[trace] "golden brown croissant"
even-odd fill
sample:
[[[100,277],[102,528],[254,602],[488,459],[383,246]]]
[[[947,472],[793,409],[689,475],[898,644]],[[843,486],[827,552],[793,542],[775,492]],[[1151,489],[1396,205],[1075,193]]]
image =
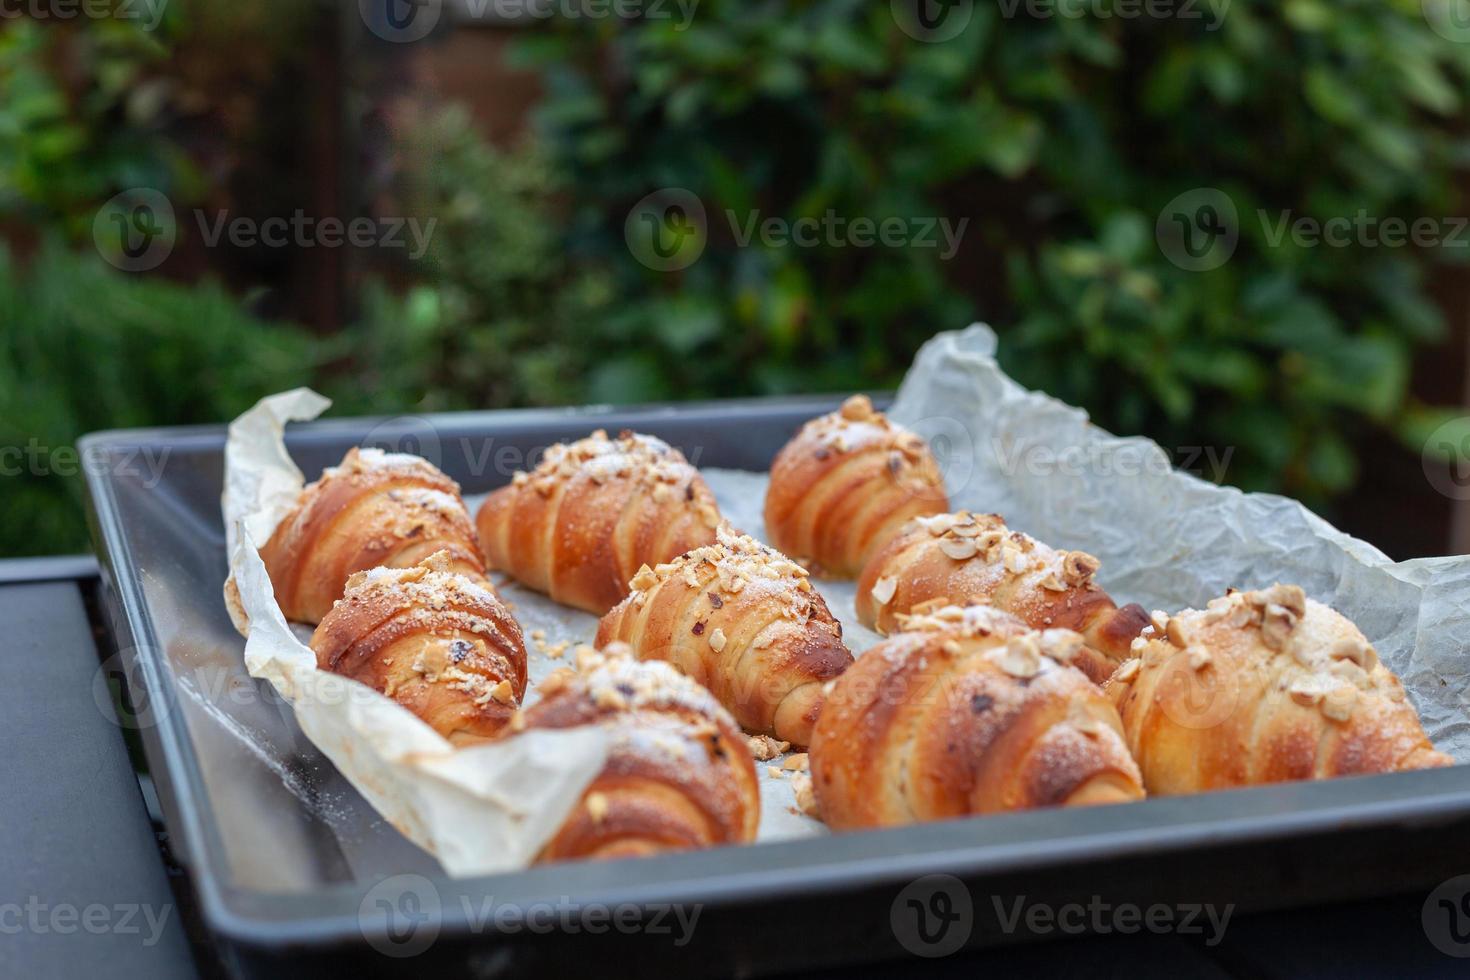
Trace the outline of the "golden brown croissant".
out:
[[[1136,604],[1118,608],[1107,594],[1091,580],[1099,562],[1083,552],[1058,552],[1022,533],[1009,530],[999,516],[961,512],[917,518],[883,546],[866,565],[859,580],[855,605],[859,621],[885,635],[894,629],[900,616],[938,606],[988,603],[1021,619],[1033,628],[1067,628],[1081,633],[1088,645],[1076,665],[1095,682],[1101,683],[1129,654],[1130,643],[1149,622],[1147,613]]]
[[[408,569],[379,568],[353,575],[344,594],[318,626],[309,645],[317,655],[318,667],[355,679],[403,705],[452,742],[469,743],[496,735],[512,716],[526,689],[526,654],[520,625],[482,579],[455,572],[450,555],[441,552]]]
[[[1082,638],[1069,630],[1034,631],[1013,617],[986,606],[949,607],[908,620],[903,631],[867,651],[832,687],[817,723],[809,757],[820,816],[834,829],[869,828],[1044,806],[1127,802],[1144,797],[1139,772],[1125,745],[1116,711],[1097,687],[1068,663],[1082,648]]]
[[[602,614],[628,594],[627,584],[641,565],[660,563],[713,540],[720,518],[714,497],[694,467],[676,450],[657,438],[625,432],[612,441],[600,430],[577,442],[550,446],[539,466],[530,474],[518,472],[510,485],[491,494],[476,516],[480,539],[489,566],[507,572],[517,580],[559,602]]]
[[[641,659],[666,660],[709,689],[745,729],[804,746],[809,742],[825,683],[843,672],[853,661],[841,638],[841,627],[800,566],[749,537],[722,526],[715,542],[653,569],[644,566],[632,580],[633,592],[600,621],[596,643],[627,642]]]
[[[923,438],[889,421],[882,413],[875,411],[866,395],[850,397],[838,411],[808,422],[778,454],[771,468],[764,512],[767,537],[775,547],[822,577],[855,578],[869,555],[912,517],[943,512],[949,508],[939,467]]]
[[[1122,665],[1105,688],[1119,708],[1128,743],[1138,761],[1149,793],[1168,795],[1255,784],[1452,765],[1454,760],[1432,748],[1398,678],[1385,668],[1362,633],[1346,617],[1306,597],[1298,586],[1278,584],[1266,590],[1234,593],[1210,602],[1206,610],[1187,610],[1168,619],[1157,613],[1155,623],[1134,643],[1139,657]]]
[[[557,671],[538,687],[543,699],[517,717],[514,729],[559,729],[598,724],[611,736],[607,761],[571,815],[539,855],[541,861],[581,858],[608,859],[754,841],[761,813],[752,753],[733,721],[708,692],[664,663],[636,661],[624,646],[615,645],[598,654],[585,647],[577,653],[579,674],[567,669]]]
[[[408,567],[437,552],[447,551],[452,570],[481,576],[484,570],[470,517],[460,496],[459,485],[421,457],[353,447],[338,466],[325,470],[320,479],[304,488],[293,512],[282,521],[260,552],[285,618],[312,624],[319,622],[342,594],[349,576],[379,566]]]

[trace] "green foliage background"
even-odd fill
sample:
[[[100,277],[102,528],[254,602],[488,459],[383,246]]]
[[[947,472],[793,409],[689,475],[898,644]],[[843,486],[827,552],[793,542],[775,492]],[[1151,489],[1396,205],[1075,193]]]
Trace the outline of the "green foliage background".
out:
[[[408,142],[394,148],[401,212],[439,219],[428,259],[365,291],[360,321],[332,337],[261,317],[261,295],[114,273],[89,249],[90,216],[117,189],[152,185],[185,202],[213,194],[222,168],[197,141],[179,137],[180,119],[228,103],[230,120],[253,119],[231,100],[310,50],[310,35],[277,2],[246,10],[214,0],[177,0],[158,32],[106,20],[58,32],[7,22],[0,50],[0,233],[32,239],[25,260],[0,261],[0,445],[65,445],[90,428],[227,419],[268,391],[308,382],[338,398],[341,412],[620,401],[892,386],[925,338],[983,316],[999,329],[1004,366],[1020,380],[1087,408],[1101,425],[1177,445],[1235,446],[1229,481],[1283,491],[1325,508],[1356,479],[1355,439],[1372,427],[1418,438],[1438,416],[1406,395],[1411,354],[1443,330],[1423,283],[1430,265],[1458,258],[1454,249],[1301,248],[1269,241],[1267,216],[1435,216],[1456,213],[1470,50],[1431,31],[1416,0],[1232,0],[1222,19],[1165,19],[1003,16],[1009,4],[978,2],[966,31],[944,43],[919,43],[897,28],[886,2],[701,0],[693,20],[567,21],[524,31],[516,49],[546,80],[534,138],[514,147],[489,147],[460,109],[425,113]],[[961,254],[946,263],[935,249],[735,246],[724,215],[970,218]],[[0,522],[0,555],[86,547],[76,479],[30,474],[0,479],[9,521]],[[624,221],[636,200],[667,186],[692,190],[711,216],[706,251],[689,269],[661,274],[638,264],[624,241]],[[1207,273],[1180,270],[1157,247],[1154,222],[1173,197],[1199,186],[1225,190],[1241,214],[1239,247],[1228,263]]]

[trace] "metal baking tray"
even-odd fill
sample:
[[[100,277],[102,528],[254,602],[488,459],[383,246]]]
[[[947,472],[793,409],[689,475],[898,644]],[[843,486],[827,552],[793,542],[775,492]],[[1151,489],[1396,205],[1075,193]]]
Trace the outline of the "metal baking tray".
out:
[[[107,615],[118,652],[106,668],[126,692],[168,823],[207,923],[232,973],[253,976],[309,976],[329,964],[377,975],[447,969],[483,977],[594,967],[603,973],[745,975],[946,952],[949,948],[1025,941],[1047,927],[1011,917],[1015,905],[1234,903],[1238,912],[1432,888],[1466,869],[1464,841],[1470,838],[1470,767],[1273,786],[1099,808],[1039,811],[611,863],[567,863],[476,879],[449,879],[434,860],[385,824],[307,740],[269,687],[248,677],[219,594],[227,562],[220,511],[223,426],[104,432],[82,440]],[[421,452],[475,494],[491,490],[544,446],[600,427],[651,432],[682,448],[698,465],[763,470],[800,423],[839,404],[837,396],[619,408],[504,411],[379,419],[340,419],[293,426],[287,446],[309,478],[359,444]],[[694,920],[692,931],[674,927],[673,907]]]

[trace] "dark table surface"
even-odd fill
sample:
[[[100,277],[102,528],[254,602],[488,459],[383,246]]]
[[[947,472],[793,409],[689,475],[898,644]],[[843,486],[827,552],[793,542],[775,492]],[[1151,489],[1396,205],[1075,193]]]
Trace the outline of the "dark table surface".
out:
[[[0,756],[0,827],[9,832],[0,852],[0,977],[146,977],[162,979],[223,976],[205,931],[195,917],[187,879],[169,857],[168,841],[146,778],[135,771],[136,751],[114,715],[102,662],[107,650],[92,607],[96,569],[88,557],[0,562],[0,704],[5,750]],[[1462,921],[1467,941],[1458,944],[1447,928],[1426,928],[1422,918],[1428,894],[1414,894],[1293,911],[1232,917],[1217,943],[1209,935],[1135,934],[1090,935],[831,973],[832,977],[931,977],[1030,976],[1214,978],[1470,976],[1470,957],[1470,946],[1470,898]]]

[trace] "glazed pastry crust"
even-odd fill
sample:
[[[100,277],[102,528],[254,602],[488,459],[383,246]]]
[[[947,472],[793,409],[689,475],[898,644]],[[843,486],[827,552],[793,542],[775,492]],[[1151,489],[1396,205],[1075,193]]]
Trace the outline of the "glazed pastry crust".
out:
[[[610,737],[609,755],[603,769],[537,860],[545,862],[575,858],[609,859],[755,841],[761,804],[751,752],[734,722],[708,692],[664,663],[637,661],[625,648],[615,644],[600,654],[584,647],[577,655],[578,671],[560,670],[540,685],[541,700],[522,714],[513,726],[517,731],[601,725]]]
[[[1090,555],[1077,551],[1057,551],[1020,532],[1010,530],[999,516],[961,512],[914,519],[871,558],[859,579],[855,608],[861,623],[885,635],[895,630],[902,616],[940,606],[987,603],[1013,615],[1034,628],[1066,628],[1082,634],[1088,646],[1076,665],[1095,682],[1103,682],[1130,653],[1130,643],[1149,622],[1146,612],[1136,604],[1120,608],[1092,579],[1100,563]]]
[[[1234,593],[1211,602],[1205,610],[1187,610],[1169,618],[1157,613],[1155,623],[1135,643],[1137,658],[1124,664],[1105,687],[1119,708],[1128,742],[1140,764],[1149,793],[1169,795],[1240,786],[1451,765],[1454,759],[1432,748],[1398,678],[1382,664],[1370,643],[1350,621],[1328,607],[1307,598],[1298,586],[1279,584],[1265,590]]]
[[[380,566],[407,568],[436,553],[446,552],[451,570],[472,575],[484,575],[473,526],[456,483],[421,457],[352,448],[339,466],[326,469],[320,479],[304,488],[294,511],[284,519],[260,552],[284,616],[290,620],[312,624],[320,622],[343,592],[351,575]]]
[[[772,545],[820,577],[854,578],[872,552],[912,517],[945,512],[948,504],[938,464],[924,440],[878,413],[865,395],[850,397],[838,411],[808,422],[779,453],[772,465],[764,510],[766,533]]]
[[[628,594],[628,582],[643,564],[656,564],[713,541],[720,516],[713,495],[694,467],[676,450],[654,437],[624,432],[614,440],[600,430],[584,440],[551,446],[534,472],[516,474],[511,484],[490,494],[475,519],[488,567],[505,571],[526,586],[549,595],[553,600],[601,615]]]
[[[632,593],[600,621],[596,643],[626,642],[641,659],[665,660],[708,688],[744,728],[805,747],[821,705],[823,685],[846,670],[854,658],[841,639],[841,627],[800,566],[749,537],[721,527],[717,541],[652,569],[645,565],[632,580]]]
[[[1144,797],[1138,769],[1126,749],[1116,711],[1094,684],[1069,664],[1082,651],[1082,638],[1069,630],[1034,631],[1015,618],[985,606],[950,607],[907,621],[904,630],[865,653],[832,687],[817,724],[809,757],[820,816],[835,829],[882,827],[971,815],[1049,806],[1126,802]]]
[[[448,554],[440,553],[409,569],[380,568],[352,576],[345,593],[316,629],[310,644],[320,668],[352,678],[397,701],[455,744],[471,743],[495,736],[509,721],[524,694],[526,685],[526,654],[520,626],[483,580],[455,572]]]

